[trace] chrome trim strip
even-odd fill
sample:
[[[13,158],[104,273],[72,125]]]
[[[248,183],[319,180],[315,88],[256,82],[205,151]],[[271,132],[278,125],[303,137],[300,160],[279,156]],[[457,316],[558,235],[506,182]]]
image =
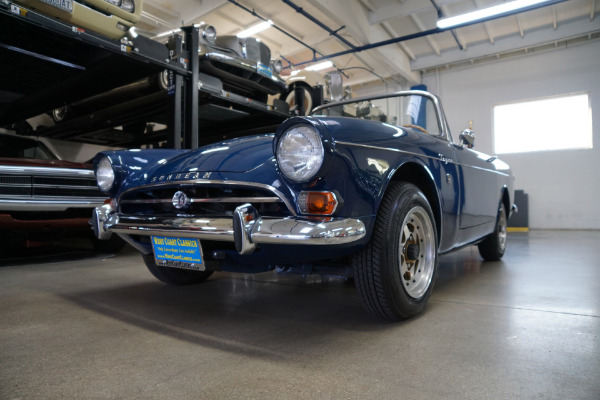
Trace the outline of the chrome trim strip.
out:
[[[22,198],[6,199],[0,199],[0,214],[4,211],[63,211],[69,208],[93,208],[102,205],[105,198],[99,199],[90,198],[92,199],[64,200],[56,200],[33,198]]]
[[[256,188],[269,190],[277,196],[286,206],[293,216],[297,215],[291,204],[285,197],[282,192],[281,192],[272,186],[264,184],[247,182],[237,181],[209,180],[203,179],[193,179],[195,180],[172,181],[150,184],[135,187],[127,190],[120,194],[117,204],[121,204],[121,198],[128,193],[149,188],[156,188],[173,186],[184,185],[182,186],[205,185],[209,185],[211,184],[216,185],[235,186]]]
[[[337,141],[334,143],[338,144],[348,146],[360,147],[386,151],[397,152],[406,154],[422,158],[432,159],[440,162],[441,164],[445,162],[439,157],[435,157],[417,153],[410,152],[403,150],[392,148],[381,147],[363,144],[351,143],[349,142]],[[459,163],[453,160],[446,159],[448,163],[467,168],[472,168],[499,174],[504,176],[508,176],[508,174],[494,169],[488,169],[467,164]]]
[[[257,203],[264,203],[283,202],[279,197],[232,197],[230,198],[190,198],[190,203],[246,203],[250,202]],[[139,200],[124,200],[119,204],[151,204],[172,203],[172,199],[143,199]]]
[[[69,176],[75,178],[89,177],[95,179],[94,171],[85,169],[53,168],[55,167],[40,167],[18,166],[0,166],[0,174],[21,175],[49,175]]]
[[[30,183],[26,184],[24,183],[14,184],[8,183],[3,185],[4,188],[22,188],[41,189],[60,189],[83,190],[98,190],[97,186],[79,186],[64,184],[66,185],[54,185],[44,184]]]

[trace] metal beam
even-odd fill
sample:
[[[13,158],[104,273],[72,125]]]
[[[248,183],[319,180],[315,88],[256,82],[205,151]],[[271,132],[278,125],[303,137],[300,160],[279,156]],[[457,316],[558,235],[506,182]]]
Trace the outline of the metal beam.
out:
[[[424,12],[431,11],[432,6],[423,0],[408,0],[401,4],[395,4],[378,8],[369,12],[368,17],[369,24],[374,25],[393,19],[410,16],[411,15]],[[461,0],[437,0],[436,3],[439,7],[456,2]]]
[[[509,38],[498,39],[493,47],[486,43],[474,44],[464,51],[454,50],[443,52],[441,56],[433,55],[420,57],[410,64],[414,70],[419,71],[479,58],[486,57],[505,52],[537,46],[555,42],[596,32],[600,30],[600,20],[591,21],[587,24],[588,19],[576,20],[569,23],[561,24],[556,31],[551,27],[533,31],[528,31],[527,37],[513,36]]]
[[[390,39],[389,33],[380,25],[370,26],[368,19],[368,5],[357,0],[340,2],[339,1],[319,0],[306,0],[312,5],[329,18],[338,24],[346,24],[346,31],[355,39],[357,43],[372,43]],[[404,78],[412,83],[420,83],[421,78],[419,74],[413,72],[410,68],[410,60],[406,54],[397,47],[391,47],[384,50],[377,50],[368,54],[384,66],[388,70],[394,70],[396,74],[401,74]],[[364,50],[364,46],[356,46],[355,48],[343,54],[335,54],[338,56],[349,54],[355,54],[355,56],[360,57],[357,53]]]
[[[302,7],[297,6],[296,4],[289,0],[281,0],[286,4],[293,8],[297,13],[299,13],[329,33],[330,35],[335,37],[347,46],[353,49],[355,46],[343,37],[337,32],[345,27],[345,25],[340,27],[339,29],[335,31],[330,28],[325,24],[309,13],[305,11]]]

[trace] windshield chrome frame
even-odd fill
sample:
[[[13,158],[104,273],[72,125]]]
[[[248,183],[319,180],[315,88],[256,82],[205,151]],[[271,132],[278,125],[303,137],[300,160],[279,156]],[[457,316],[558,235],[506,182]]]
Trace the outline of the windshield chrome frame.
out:
[[[397,97],[418,95],[426,97],[432,101],[436,109],[438,116],[441,120],[441,126],[442,134],[436,137],[444,139],[453,144],[453,139],[439,98],[435,95],[426,91],[416,90],[411,90],[407,91],[400,91],[378,95],[368,96],[324,104],[313,109],[310,114],[312,116],[318,116],[318,112],[325,109],[343,105],[356,103],[364,101],[375,100]]]

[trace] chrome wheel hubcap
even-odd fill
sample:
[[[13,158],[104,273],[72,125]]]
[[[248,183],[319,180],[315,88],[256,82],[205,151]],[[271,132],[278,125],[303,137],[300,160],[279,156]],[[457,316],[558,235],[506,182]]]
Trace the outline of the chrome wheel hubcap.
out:
[[[432,223],[426,211],[421,207],[418,206],[411,209],[406,216],[403,222],[399,246],[400,276],[404,289],[409,296],[413,298],[418,298],[424,295],[429,287],[433,277],[435,262],[435,236]]]

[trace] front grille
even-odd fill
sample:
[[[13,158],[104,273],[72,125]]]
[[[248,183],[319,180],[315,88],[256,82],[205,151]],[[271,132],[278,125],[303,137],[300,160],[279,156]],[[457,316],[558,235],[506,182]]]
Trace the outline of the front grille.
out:
[[[90,197],[105,198],[97,187],[96,182],[93,176],[87,177],[73,177],[26,175],[9,175],[0,174],[0,196],[10,196],[25,197],[33,199],[40,197],[47,198],[68,199],[75,198]]]
[[[198,185],[181,187],[175,186],[148,187],[125,193],[119,200],[119,208],[121,213],[131,215],[173,216],[182,215],[216,217],[231,217],[235,208],[243,204],[250,203],[256,208],[260,215],[271,216],[288,216],[292,214],[282,200],[273,192],[267,189],[260,188],[213,184]],[[175,208],[172,202],[173,196],[178,191],[183,191],[189,200],[187,205],[180,209]]]
[[[245,38],[246,58],[260,62],[264,65],[268,66],[270,65],[271,57],[270,48],[262,42],[256,39],[252,38]]]

